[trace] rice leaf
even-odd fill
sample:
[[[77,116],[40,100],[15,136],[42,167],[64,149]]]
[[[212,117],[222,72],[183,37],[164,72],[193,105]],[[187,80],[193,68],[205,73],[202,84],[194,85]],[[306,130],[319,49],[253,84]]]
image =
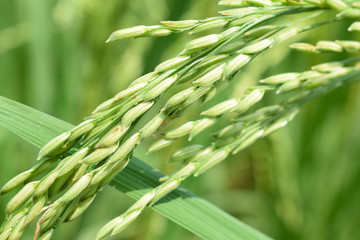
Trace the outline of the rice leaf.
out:
[[[253,228],[245,224],[208,202],[181,186],[151,207],[164,216],[204,239],[233,239],[256,240],[266,240],[270,238]],[[59,134],[72,128],[71,124],[21,104],[0,96],[0,126],[4,127],[36,146],[40,148],[50,140]],[[146,192],[160,184],[159,179],[165,175],[140,160],[134,157],[123,171],[113,179],[110,185],[131,197],[137,199],[143,196]]]

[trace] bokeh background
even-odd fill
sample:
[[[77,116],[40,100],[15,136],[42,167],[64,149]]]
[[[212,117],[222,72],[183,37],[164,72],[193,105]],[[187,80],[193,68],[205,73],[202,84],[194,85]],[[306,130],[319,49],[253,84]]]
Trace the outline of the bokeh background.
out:
[[[213,16],[221,9],[215,0],[126,0],[121,1],[73,0],[50,1],[45,0],[0,1],[0,95],[13,99],[74,124],[78,123],[100,103],[124,88],[135,78],[150,71],[161,61],[174,56],[180,51],[186,42],[195,37],[182,34],[154,39],[137,39],[105,44],[108,35],[117,29],[142,24],[149,25],[156,24],[161,20],[200,19]],[[276,239],[320,240],[324,239],[351,240],[360,238],[360,84],[354,84],[341,88],[308,104],[289,126],[256,143],[248,149],[220,164],[198,178],[186,181],[185,186],[234,216]],[[232,85],[207,105],[238,95],[243,91],[244,86],[254,84],[264,76],[289,71],[303,71],[322,61],[343,58],[343,54],[332,54],[317,56],[291,52],[286,44],[268,52],[249,64],[237,77]],[[82,240],[93,239],[98,229],[110,219],[120,214],[134,201],[115,189],[106,188],[82,218],[61,227],[53,239],[67,239]],[[0,186],[15,175],[33,165],[37,152],[36,148],[8,131],[0,128]],[[145,239],[199,239],[191,233],[154,212],[148,209],[138,220],[119,236],[112,239]],[[323,39],[359,39],[359,35],[346,33],[349,22],[345,21],[301,35],[299,39],[313,42]],[[154,154],[145,155],[146,144],[137,150],[136,155],[167,174],[180,166],[166,164],[166,159],[175,148],[169,148]],[[207,144],[210,140],[207,133],[195,138],[192,142]],[[11,196],[0,197],[0,209],[5,209],[6,203]],[[32,239],[33,231],[28,231],[23,239]],[[188,118],[197,116],[198,112],[186,114]],[[5,218],[4,211],[0,211],[0,222]],[[270,96],[263,104],[270,104],[273,100]],[[186,144],[185,140],[174,147]]]

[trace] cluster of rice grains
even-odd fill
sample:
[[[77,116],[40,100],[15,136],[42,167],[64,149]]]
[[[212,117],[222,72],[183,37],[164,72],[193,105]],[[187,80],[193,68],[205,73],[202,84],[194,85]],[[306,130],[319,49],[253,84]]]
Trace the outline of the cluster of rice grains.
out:
[[[54,230],[59,224],[73,220],[87,209],[99,191],[127,166],[134,150],[144,139],[156,135],[161,137],[149,149],[149,153],[166,147],[177,139],[189,135],[189,140],[217,122],[224,113],[231,111],[235,118],[224,127],[213,133],[214,141],[209,145],[190,145],[175,152],[169,161],[183,161],[183,167],[173,174],[162,179],[163,183],[147,193],[124,213],[107,224],[98,232],[97,240],[120,232],[137,217],[146,206],[150,206],[180,185],[182,181],[191,176],[196,176],[223,160],[230,154],[235,154],[255,141],[284,126],[294,117],[300,106],[315,97],[339,86],[360,74],[359,59],[353,58],[313,66],[311,70],[298,73],[283,73],[260,80],[260,84],[246,89],[242,95],[237,98],[226,100],[202,112],[200,118],[170,129],[160,131],[163,127],[182,115],[183,111],[192,105],[204,103],[216,95],[229,84],[235,74],[255,57],[270,48],[302,32],[345,18],[360,18],[360,10],[358,2],[335,0],[285,0],[281,1],[259,0],[222,0],[219,4],[224,6],[237,7],[219,12],[221,16],[200,20],[166,21],[154,26],[138,26],[113,32],[107,42],[127,38],[163,36],[187,31],[192,34],[223,28],[222,32],[203,36],[188,42],[179,55],[158,65],[154,71],[135,80],[129,87],[98,106],[86,120],[71,130],[60,135],[45,145],[39,152],[38,163],[32,168],[16,176],[3,186],[0,193],[2,195],[21,186],[20,190],[9,202],[6,208],[7,217],[0,230],[0,240],[19,239],[27,226],[38,217],[35,237],[42,239],[50,239]],[[331,52],[360,52],[360,41],[320,41],[314,45],[303,43],[292,44],[291,48],[312,53]],[[140,130],[133,134],[128,134],[142,116],[174,85],[181,85],[183,89],[169,98],[162,108]],[[273,105],[249,111],[267,92],[288,93],[282,100]],[[284,24],[274,24],[273,21],[287,15],[294,15],[293,21],[288,21]],[[317,15],[333,13],[332,18],[320,23]],[[360,31],[360,22],[353,22],[348,31]],[[313,21],[311,26],[298,24],[305,20]]]

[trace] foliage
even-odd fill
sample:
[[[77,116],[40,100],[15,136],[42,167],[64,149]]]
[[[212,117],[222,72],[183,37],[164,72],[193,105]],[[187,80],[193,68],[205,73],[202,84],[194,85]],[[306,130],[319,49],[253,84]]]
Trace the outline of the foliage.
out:
[[[360,50],[360,42],[352,40],[320,40],[313,44],[292,42],[289,48],[313,54],[344,53],[334,61],[323,61],[319,64],[312,64],[311,69],[278,74],[264,78],[255,86],[240,86],[243,90],[233,98],[214,102],[213,97],[224,96],[222,90],[242,79],[234,77],[237,72],[244,69],[251,61],[257,69],[255,57],[262,58],[263,54],[298,35],[335,22],[360,17],[358,2],[345,2],[336,0],[299,2],[295,1],[224,1],[220,5],[240,8],[221,11],[222,16],[202,20],[164,21],[161,25],[133,27],[117,31],[110,35],[108,42],[126,38],[155,37],[188,31],[193,34],[211,31],[216,32],[189,41],[179,55],[160,64],[151,72],[137,79],[127,88],[97,107],[85,121],[55,138],[42,147],[38,156],[39,163],[6,183],[1,190],[2,195],[24,184],[22,188],[7,204],[6,211],[7,217],[1,229],[3,238],[16,239],[21,236],[24,229],[41,212],[34,235],[49,239],[57,226],[63,222],[71,221],[83,213],[90,205],[99,191],[127,166],[136,147],[149,137],[160,138],[149,147],[148,153],[170,146],[176,140],[189,135],[188,142],[198,135],[212,133],[213,139],[202,144],[192,144],[178,149],[170,158],[170,162],[183,162],[183,167],[161,179],[162,183],[145,194],[126,211],[105,225],[98,233],[98,239],[121,232],[148,206],[152,206],[191,176],[197,176],[230,156],[238,153],[259,139],[286,125],[291,121],[303,105],[314,98],[355,80],[359,73],[359,58],[354,57]],[[191,121],[180,121],[188,109],[208,102],[208,106],[200,112],[201,117],[191,116]],[[349,20],[351,32],[359,31],[358,22]],[[299,226],[302,216],[296,216],[293,224]],[[272,103],[257,104],[265,98],[271,99]],[[33,182],[39,174],[43,176]],[[143,115],[146,120],[140,119]]]

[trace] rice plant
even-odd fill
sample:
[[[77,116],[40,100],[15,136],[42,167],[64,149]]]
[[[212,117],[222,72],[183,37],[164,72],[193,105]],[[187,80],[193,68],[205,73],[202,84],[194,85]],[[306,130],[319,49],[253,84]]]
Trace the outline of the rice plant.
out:
[[[307,42],[297,41],[304,33],[313,34],[320,29],[338,24],[347,24],[347,31],[355,36],[360,30],[360,7],[358,1],[327,0],[291,1],[249,0],[221,0],[218,5],[227,7],[218,16],[197,20],[161,21],[159,25],[142,25],[114,31],[105,42],[109,44],[118,44],[126,39],[157,37],[166,37],[173,34],[194,34],[194,39],[188,41],[177,55],[158,64],[153,71],[137,78],[130,85],[96,107],[84,121],[54,138],[42,147],[37,157],[37,163],[28,170],[17,175],[3,185],[0,191],[1,196],[16,189],[16,194],[10,199],[5,208],[6,217],[1,227],[0,239],[20,239],[26,227],[35,221],[34,238],[50,239],[60,225],[78,218],[91,206],[96,196],[117,176],[121,175],[133,158],[134,150],[144,146],[149,154],[164,149],[171,153],[169,158],[162,160],[178,164],[178,169],[162,177],[159,184],[146,192],[122,214],[108,222],[97,232],[96,240],[119,234],[137,218],[147,207],[151,207],[179,187],[186,180],[204,173],[230,157],[237,154],[258,140],[285,126],[293,120],[307,102],[357,80],[360,73],[360,42],[355,39],[342,39],[341,35],[333,39],[311,39]],[[241,84],[245,76],[240,74],[253,64],[271,64],[272,57],[265,57],[284,45],[291,52],[302,52],[314,58],[324,59],[321,63],[311,64],[309,69],[292,68],[254,80],[252,85]],[[267,239],[266,235],[247,235],[244,231],[244,236],[236,235],[232,239]],[[233,86],[241,86],[240,90],[230,97],[223,93]],[[208,141],[192,143],[200,135],[205,136]],[[333,59],[326,58],[330,53],[337,57]],[[179,141],[187,141],[187,145],[182,147]],[[151,146],[145,144],[152,139]]]

